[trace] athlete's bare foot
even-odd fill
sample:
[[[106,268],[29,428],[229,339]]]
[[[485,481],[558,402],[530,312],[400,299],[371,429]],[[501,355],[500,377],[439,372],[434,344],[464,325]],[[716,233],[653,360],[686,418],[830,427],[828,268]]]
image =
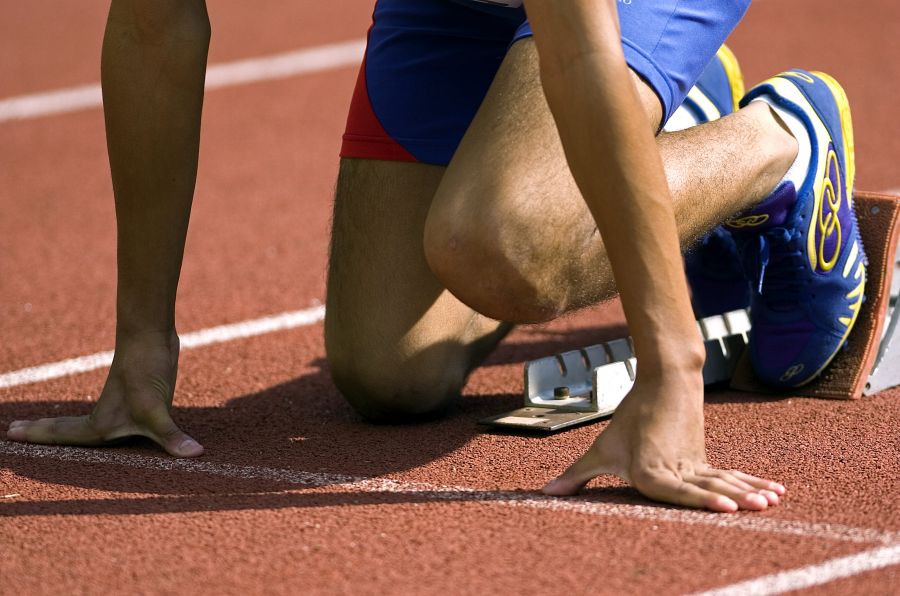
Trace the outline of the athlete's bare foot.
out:
[[[735,470],[726,471],[714,468],[707,463],[704,444],[702,386],[696,387],[697,381],[683,382],[678,379],[661,379],[641,382],[640,374],[634,387],[619,407],[609,425],[584,455],[558,477],[543,487],[545,495],[574,495],[593,478],[602,474],[617,475],[650,499],[691,507],[703,508],[719,512],[733,512],[739,509],[762,510],[777,503],[786,490],[782,485]],[[674,387],[688,388],[679,392]]]
[[[109,445],[131,436],[144,436],[156,442],[172,455],[180,457],[193,457],[203,454],[203,447],[174,424],[170,412],[177,373],[178,351],[178,339],[174,332],[170,334],[147,334],[120,340],[104,388],[92,413],[86,416],[49,418],[29,421],[12,421],[6,434],[9,440],[35,443],[92,446]]]

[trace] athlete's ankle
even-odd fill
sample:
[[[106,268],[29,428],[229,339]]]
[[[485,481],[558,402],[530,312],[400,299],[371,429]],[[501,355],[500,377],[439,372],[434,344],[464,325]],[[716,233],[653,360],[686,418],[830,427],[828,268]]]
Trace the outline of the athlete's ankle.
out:
[[[799,142],[770,107],[766,103],[754,101],[729,117],[743,119],[747,126],[745,134],[754,136],[751,146],[757,159],[763,161],[754,180],[748,182],[746,196],[751,206],[766,198],[779,184],[796,160],[799,152]]]
[[[771,106],[761,101],[753,101],[741,112],[749,112],[758,123],[762,132],[762,142],[767,155],[769,155],[774,170],[780,171],[783,176],[798,157],[799,143],[789,127]]]

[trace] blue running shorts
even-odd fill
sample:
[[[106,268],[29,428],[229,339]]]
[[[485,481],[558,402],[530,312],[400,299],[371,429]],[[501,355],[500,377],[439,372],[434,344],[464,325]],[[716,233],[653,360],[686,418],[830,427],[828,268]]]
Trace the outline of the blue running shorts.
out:
[[[345,157],[419,162],[446,166],[474,116],[511,44],[532,34],[524,9],[493,6],[472,0],[377,0],[365,55],[351,103],[341,154]],[[746,11],[751,0],[617,0],[624,53],[630,68],[647,81],[659,96],[667,120],[684,99],[692,86]]]

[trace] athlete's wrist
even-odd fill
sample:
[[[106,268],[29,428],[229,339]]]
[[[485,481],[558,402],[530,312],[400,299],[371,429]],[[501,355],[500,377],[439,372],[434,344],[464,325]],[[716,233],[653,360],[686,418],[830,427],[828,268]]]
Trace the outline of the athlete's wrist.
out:
[[[672,337],[657,337],[652,341],[635,345],[635,351],[642,376],[657,377],[702,375],[702,371],[705,360],[705,349],[698,332]]]

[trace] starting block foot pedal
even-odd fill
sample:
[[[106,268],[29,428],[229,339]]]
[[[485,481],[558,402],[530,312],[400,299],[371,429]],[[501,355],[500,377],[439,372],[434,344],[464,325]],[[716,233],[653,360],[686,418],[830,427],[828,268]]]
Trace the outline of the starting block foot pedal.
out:
[[[637,365],[631,340],[627,338],[591,346],[528,362],[525,367],[524,407],[504,414],[483,419],[479,423],[492,426],[540,432],[551,432],[578,425],[611,415],[633,386]],[[698,320],[698,325],[705,343],[707,357],[703,372],[705,384],[721,383],[729,380],[747,343],[750,326],[747,310],[739,310]]]

